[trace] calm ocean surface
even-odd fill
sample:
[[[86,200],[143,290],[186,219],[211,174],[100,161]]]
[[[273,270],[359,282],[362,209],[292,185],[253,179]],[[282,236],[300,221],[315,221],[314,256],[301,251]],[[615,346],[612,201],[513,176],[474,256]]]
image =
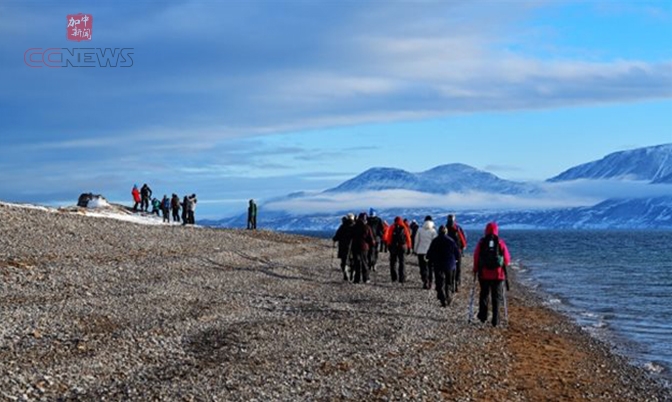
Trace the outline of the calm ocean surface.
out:
[[[569,315],[586,330],[595,336],[611,343],[617,352],[629,357],[637,364],[667,379],[672,379],[672,232],[638,231],[564,231],[502,230],[500,234],[506,241],[522,282],[539,292],[551,306]],[[482,232],[467,231],[470,253]],[[307,234],[319,237],[331,237],[333,233],[312,232]]]

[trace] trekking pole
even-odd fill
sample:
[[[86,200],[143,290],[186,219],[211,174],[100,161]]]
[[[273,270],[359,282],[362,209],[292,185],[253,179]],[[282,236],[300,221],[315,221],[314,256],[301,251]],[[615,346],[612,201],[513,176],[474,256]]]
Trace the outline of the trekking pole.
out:
[[[476,282],[476,278],[474,278],[472,286],[470,293],[470,298],[468,316],[468,323],[472,323],[473,313],[473,308],[475,293]]]
[[[505,318],[508,327],[509,323],[508,314],[508,310],[506,294],[506,286],[503,286],[502,289],[503,302]]]

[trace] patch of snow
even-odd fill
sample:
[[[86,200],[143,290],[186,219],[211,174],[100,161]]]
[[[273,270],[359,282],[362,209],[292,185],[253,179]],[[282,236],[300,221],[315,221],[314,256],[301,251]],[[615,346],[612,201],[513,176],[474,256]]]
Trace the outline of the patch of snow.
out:
[[[100,197],[93,197],[92,199],[88,201],[87,206],[87,208],[95,209],[96,208],[110,207],[110,205],[104,198]]]
[[[7,207],[14,208],[19,208],[28,209],[39,210],[47,212],[57,212],[56,208],[52,208],[30,204],[12,203],[4,202],[0,202],[0,205]]]

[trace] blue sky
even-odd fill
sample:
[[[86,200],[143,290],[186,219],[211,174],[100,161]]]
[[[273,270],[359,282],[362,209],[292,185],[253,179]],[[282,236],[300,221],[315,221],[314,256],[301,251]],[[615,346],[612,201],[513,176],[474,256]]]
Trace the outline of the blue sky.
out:
[[[544,180],[570,167],[622,149],[672,142],[672,3],[664,1],[356,1],[89,1],[3,0],[0,9],[0,200],[46,203],[73,203],[81,192],[96,191],[115,201],[129,202],[132,184],[148,182],[157,193],[199,194],[201,216],[220,217],[245,209],[247,198],[266,199],[296,191],[325,189],[373,166],[390,166],[418,172],[443,163],[462,162],[513,180]],[[133,47],[132,68],[28,68],[22,60],[27,48],[71,47]],[[66,14],[89,13],[94,17],[93,40],[85,45],[65,40]]]

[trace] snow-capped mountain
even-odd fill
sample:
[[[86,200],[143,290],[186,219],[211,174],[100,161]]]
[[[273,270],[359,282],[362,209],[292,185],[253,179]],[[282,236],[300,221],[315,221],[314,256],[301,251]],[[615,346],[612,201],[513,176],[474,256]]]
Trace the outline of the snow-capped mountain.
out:
[[[325,193],[373,191],[386,190],[409,190],[435,194],[445,194],[453,192],[466,192],[470,191],[493,192],[503,194],[514,194],[531,193],[538,191],[536,187],[530,184],[504,180],[492,174],[464,164],[455,163],[438,166],[420,173],[411,173],[401,169],[389,168],[372,168],[334,188],[326,190]]]
[[[672,183],[672,143],[617,152],[610,154],[599,160],[587,163],[571,168],[548,180],[550,182],[566,181],[580,179],[616,179],[639,180],[660,183]],[[667,180],[662,182],[658,180]]]

